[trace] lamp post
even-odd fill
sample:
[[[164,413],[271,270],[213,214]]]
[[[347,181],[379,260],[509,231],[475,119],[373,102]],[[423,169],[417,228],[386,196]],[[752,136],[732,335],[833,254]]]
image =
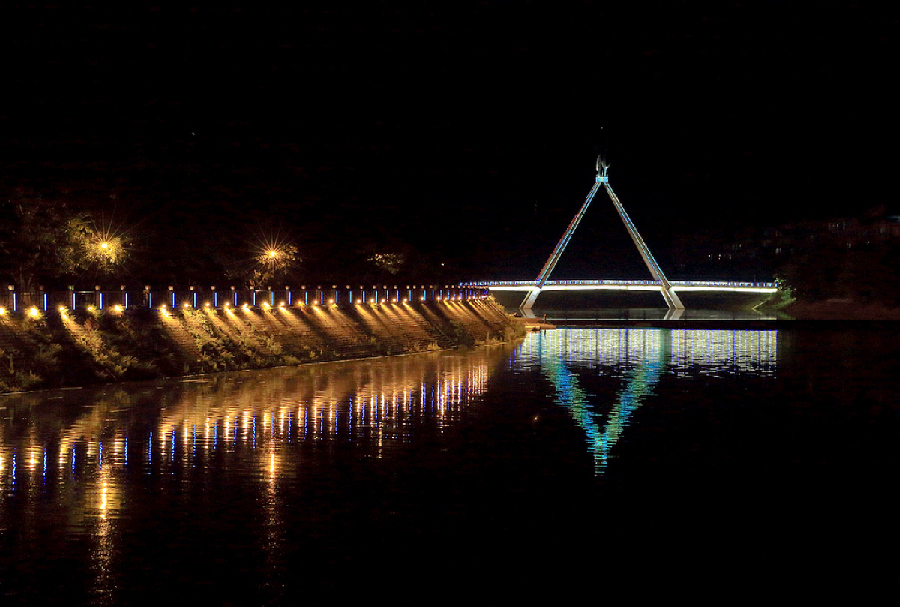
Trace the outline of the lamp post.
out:
[[[112,238],[107,238],[95,243],[96,251],[96,260],[103,271],[107,271],[121,261],[124,252],[122,240],[116,236]]]
[[[268,258],[270,265],[271,279],[273,284],[277,282],[275,274],[276,268],[276,262],[278,255],[278,251],[274,249],[270,249],[268,252]]]

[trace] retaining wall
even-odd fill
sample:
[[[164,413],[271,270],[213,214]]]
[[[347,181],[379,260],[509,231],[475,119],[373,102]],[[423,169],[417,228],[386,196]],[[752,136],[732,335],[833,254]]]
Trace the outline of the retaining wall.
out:
[[[297,306],[217,309],[213,308],[163,310],[138,307],[121,310],[95,308],[0,316],[0,392],[192,374],[416,352],[507,341],[523,334],[524,326],[509,316],[492,298],[455,301],[431,301]]]

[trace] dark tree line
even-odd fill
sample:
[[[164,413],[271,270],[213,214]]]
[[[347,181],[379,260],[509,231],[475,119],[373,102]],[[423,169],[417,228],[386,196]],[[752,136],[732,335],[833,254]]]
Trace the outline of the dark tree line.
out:
[[[169,207],[148,220],[109,226],[96,216],[60,201],[29,193],[19,193],[0,201],[0,281],[24,292],[42,288],[59,291],[71,286],[90,289],[96,285],[163,286],[211,285],[265,288],[325,283],[385,284],[450,281],[454,260],[424,253],[413,244],[375,226],[361,227],[351,224],[342,231],[316,220],[289,225],[264,215],[216,213],[209,209]]]
[[[856,303],[881,303],[888,306],[900,306],[900,243],[892,240],[849,247],[831,243],[822,243],[796,252],[775,272],[782,284],[791,290],[791,295],[801,301],[813,302],[831,299],[849,299]]]
[[[9,283],[24,291],[32,291],[40,286],[57,287],[83,273],[107,272],[124,257],[124,246],[120,239],[103,240],[87,215],[69,210],[64,203],[46,201],[39,197],[20,196],[0,202],[0,274]]]

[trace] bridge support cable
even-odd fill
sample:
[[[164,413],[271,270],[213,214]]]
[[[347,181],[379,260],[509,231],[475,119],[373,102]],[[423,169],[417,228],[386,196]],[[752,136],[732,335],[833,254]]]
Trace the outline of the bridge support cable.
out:
[[[579,224],[587,210],[600,186],[600,181],[595,181],[593,187],[579,211],[572,220],[539,274],[535,285],[540,289],[549,277]]]
[[[537,297],[556,265],[589,206],[599,188],[601,183],[598,179],[594,184],[581,208],[571,221],[566,230],[548,259],[535,282],[535,286],[524,299],[520,307],[524,309],[531,309]]]
[[[571,238],[601,185],[604,186],[627,230],[654,279],[659,283],[661,292],[669,309],[683,310],[684,306],[676,294],[644,241],[609,184],[608,179],[608,165],[602,157],[598,157],[596,166],[597,172],[595,182],[581,208],[572,220],[536,279],[534,285],[520,305],[520,309],[530,310],[560,258]]]
[[[604,181],[604,186],[627,230],[654,279],[660,283],[662,295],[670,309],[685,309],[683,305],[655,259],[608,182]],[[605,175],[606,167],[603,169]]]

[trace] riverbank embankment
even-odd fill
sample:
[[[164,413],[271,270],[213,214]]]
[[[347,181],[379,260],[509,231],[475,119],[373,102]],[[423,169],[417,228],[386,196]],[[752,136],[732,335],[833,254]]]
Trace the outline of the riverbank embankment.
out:
[[[850,299],[832,299],[823,301],[807,302],[796,301],[782,308],[783,312],[793,318],[800,320],[864,320],[887,321],[900,321],[900,308],[891,307],[879,302],[857,302]]]
[[[0,392],[5,392],[186,375],[420,352],[507,341],[525,334],[524,325],[491,299],[405,303],[314,305],[298,307],[161,310],[135,307],[121,311],[88,309],[32,315],[5,315],[0,318]]]

